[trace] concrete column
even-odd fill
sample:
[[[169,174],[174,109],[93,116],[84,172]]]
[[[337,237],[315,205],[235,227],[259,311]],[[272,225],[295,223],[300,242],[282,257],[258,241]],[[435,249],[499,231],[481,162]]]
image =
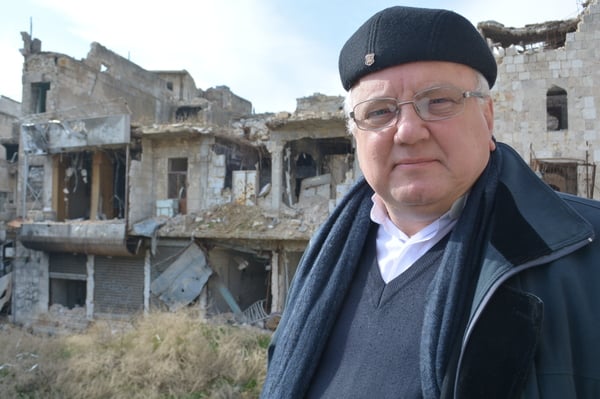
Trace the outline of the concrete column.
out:
[[[275,211],[279,211],[281,203],[282,191],[283,162],[283,146],[279,143],[270,142],[267,148],[271,155],[271,208]]]
[[[44,314],[48,313],[49,308],[50,294],[49,290],[50,284],[50,277],[49,253],[40,251],[31,251],[38,254],[38,260],[39,268],[40,275],[33,278],[37,281],[38,287],[38,291],[37,314]]]
[[[94,315],[94,298],[95,282],[94,278],[95,266],[95,255],[87,255],[86,270],[87,274],[86,283],[86,317],[88,320],[92,320]]]
[[[150,295],[151,273],[151,250],[146,250],[144,266],[144,313],[148,315],[150,303]]]
[[[271,262],[271,297],[271,312],[280,312],[282,307],[280,303],[280,277],[279,264],[279,253],[276,251],[272,251]]]

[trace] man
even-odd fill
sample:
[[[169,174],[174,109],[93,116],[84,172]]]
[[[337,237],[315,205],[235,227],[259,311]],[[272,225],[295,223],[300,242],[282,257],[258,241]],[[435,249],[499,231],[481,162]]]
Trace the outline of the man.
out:
[[[296,272],[284,313],[269,350],[269,367],[262,398],[600,398],[600,247],[594,239],[600,224],[600,203],[554,192],[537,177],[511,148],[493,140],[493,105],[488,93],[497,76],[496,62],[483,38],[466,19],[451,11],[393,6],[374,15],[350,38],[341,51],[339,62],[341,80],[348,93],[349,128],[356,140],[357,156],[364,174],[311,241]]]

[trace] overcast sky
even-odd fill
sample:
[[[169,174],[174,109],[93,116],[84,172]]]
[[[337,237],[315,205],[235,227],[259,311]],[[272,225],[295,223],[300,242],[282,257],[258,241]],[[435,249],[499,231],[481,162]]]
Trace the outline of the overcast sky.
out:
[[[576,17],[582,9],[582,0],[505,0],[497,1],[465,0],[425,0],[417,1],[355,0],[172,0],[165,1],[111,0],[96,1],[75,0],[10,0],[3,4],[0,14],[0,94],[21,102],[22,43],[20,31],[31,32],[33,37],[42,40],[42,50],[60,53],[79,59],[85,58],[92,42],[97,42],[148,70],[187,70],[193,77],[198,88],[204,89],[225,84],[236,94],[252,102],[257,113],[295,110],[296,99],[318,93],[340,96],[344,93],[338,78],[337,59],[340,49],[348,37],[372,14],[391,5],[403,5],[451,9],[462,14],[475,25],[480,21],[494,20],[508,27],[521,27],[528,24]]]

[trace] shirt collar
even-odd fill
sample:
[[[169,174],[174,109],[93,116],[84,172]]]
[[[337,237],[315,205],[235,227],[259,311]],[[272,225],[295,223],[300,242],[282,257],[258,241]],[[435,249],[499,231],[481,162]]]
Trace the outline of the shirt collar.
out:
[[[382,226],[390,234],[396,236],[404,241],[409,238],[398,227],[394,225],[389,216],[383,200],[375,193],[371,198],[373,203],[370,214],[370,217],[372,221]],[[447,212],[442,215],[428,226],[421,231],[426,234],[425,230],[429,231],[432,229],[434,232],[443,226],[456,220],[460,216],[465,205],[468,194],[467,192],[455,201]]]

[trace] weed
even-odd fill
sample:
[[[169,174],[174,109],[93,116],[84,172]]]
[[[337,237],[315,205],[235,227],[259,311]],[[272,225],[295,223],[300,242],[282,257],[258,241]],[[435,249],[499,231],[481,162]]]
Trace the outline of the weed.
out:
[[[99,398],[202,399],[232,397],[250,399],[258,397],[266,372],[266,350],[271,336],[264,331],[236,326],[211,324],[191,314],[184,312],[172,313],[166,312],[147,315],[135,319],[130,328],[115,330],[109,321],[96,321],[86,332],[61,336],[39,336],[12,325],[6,325],[0,337],[0,365],[4,365],[0,370],[0,397],[33,398]]]

